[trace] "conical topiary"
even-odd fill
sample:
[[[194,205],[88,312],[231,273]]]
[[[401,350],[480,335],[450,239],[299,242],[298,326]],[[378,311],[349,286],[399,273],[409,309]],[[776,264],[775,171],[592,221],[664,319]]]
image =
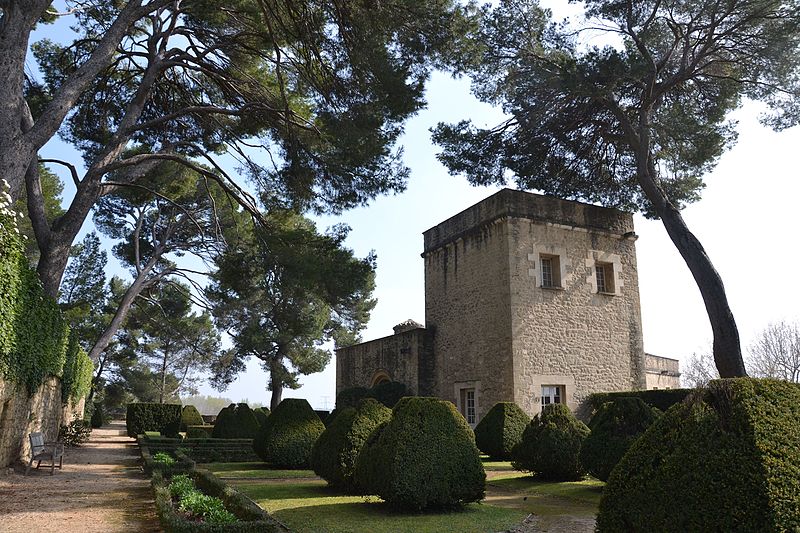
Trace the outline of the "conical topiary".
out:
[[[204,423],[202,416],[194,405],[185,405],[182,410],[181,419],[181,431],[187,431],[187,427],[197,425],[203,425]]]
[[[512,402],[499,402],[492,407],[475,428],[474,432],[477,447],[484,453],[494,460],[504,461],[510,459],[512,449],[521,441],[523,433],[531,418],[518,406]]]
[[[591,432],[582,445],[580,455],[580,461],[589,474],[603,481],[607,481],[610,473],[630,447],[659,416],[660,411],[647,405],[640,398],[630,397],[621,397],[603,404],[592,417],[589,424]]]
[[[512,464],[515,469],[530,472],[540,479],[556,481],[569,481],[581,479],[584,472],[579,460],[580,447],[590,432],[588,427],[576,418],[564,404],[552,404],[544,407],[541,413],[535,416],[525,430],[521,441],[512,451]]]
[[[302,399],[284,399],[267,418],[266,422],[259,430],[254,443],[254,450],[264,461],[276,467],[289,468],[302,468],[307,467],[313,445],[326,428],[306,400]]]
[[[356,459],[362,447],[374,429],[391,418],[392,411],[373,398],[359,401],[358,408],[349,407],[342,409],[336,418],[326,429],[314,445],[309,466],[332,486],[347,492],[355,492],[355,487],[353,479]]]
[[[259,424],[259,427],[262,427],[266,422],[267,418],[270,414],[270,409],[266,407],[260,407],[252,410]]]
[[[485,474],[471,429],[452,403],[435,398],[405,397],[397,403],[389,422],[376,428],[363,448],[356,462],[355,481],[362,492],[378,495],[391,505],[401,509],[416,510],[450,507],[481,500],[485,490]]]

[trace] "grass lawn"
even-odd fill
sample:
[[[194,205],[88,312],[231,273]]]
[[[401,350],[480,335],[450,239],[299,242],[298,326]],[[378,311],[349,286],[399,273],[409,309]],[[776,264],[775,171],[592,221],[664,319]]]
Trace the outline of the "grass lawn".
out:
[[[219,463],[201,464],[197,467],[207,469],[214,473],[220,478],[229,480],[240,479],[290,479],[317,478],[316,474],[310,470],[289,470],[273,469],[263,462],[241,462],[237,463]]]
[[[487,497],[483,503],[467,505],[463,510],[447,512],[416,514],[397,513],[376,497],[348,496],[331,489],[310,470],[273,470],[263,463],[217,463],[202,465],[231,483],[295,532],[334,533],[427,533],[477,533],[502,531],[520,523],[530,512],[541,518],[540,525],[547,527],[557,527],[562,519],[590,520],[588,532],[593,529],[593,521],[603,484],[595,480],[566,483],[549,483],[535,480],[527,474],[512,470],[510,462],[492,462],[485,459],[484,466],[487,472]]]

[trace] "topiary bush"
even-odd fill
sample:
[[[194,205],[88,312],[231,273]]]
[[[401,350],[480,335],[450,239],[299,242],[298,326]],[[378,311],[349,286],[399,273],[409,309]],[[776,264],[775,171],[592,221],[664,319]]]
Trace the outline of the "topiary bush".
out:
[[[356,488],[353,478],[356,460],[360,451],[372,432],[381,424],[388,421],[391,417],[392,411],[374,399],[365,399],[358,403],[358,408],[349,407],[342,410],[332,424],[328,426],[313,446],[310,462],[311,468],[331,486],[346,492],[355,492]]]
[[[266,407],[260,407],[253,410],[253,412],[256,417],[258,423],[261,428],[266,422],[267,417],[270,415],[270,409]]]
[[[485,474],[471,429],[452,403],[435,398],[405,397],[395,406],[390,421],[376,429],[367,441],[356,461],[355,481],[360,490],[366,494],[377,494],[392,506],[406,510],[453,507],[483,499],[485,487]],[[344,413],[340,413],[333,424],[337,424]]]
[[[188,427],[192,425],[203,425],[204,421],[201,415],[195,406],[191,405],[185,405],[182,410],[181,417],[180,430],[186,432]]]
[[[739,378],[712,381],[707,389],[699,390],[685,401],[672,407],[637,440],[612,472],[601,498],[597,526],[600,532],[640,531],[678,532],[691,531],[800,531],[800,384],[768,379]]]
[[[512,402],[499,402],[492,407],[476,426],[474,431],[477,448],[494,460],[503,461],[510,459],[512,450],[521,440],[523,432],[531,420],[528,416],[519,406]]]
[[[182,406],[178,404],[136,403],[131,403],[127,405],[126,421],[127,432],[128,436],[135,437],[148,431],[155,431],[169,437],[173,437],[177,436],[180,428]]]
[[[393,382],[385,382],[377,384],[370,389],[370,396],[389,408],[393,408],[399,401],[402,398],[409,395],[408,389],[404,383],[391,381]]]
[[[344,389],[337,394],[335,407],[334,411],[349,407],[355,408],[361,400],[371,397],[371,391],[369,388],[361,387],[352,387]]]
[[[232,404],[227,407],[222,409],[218,415],[213,428],[212,433],[212,438],[232,439],[243,438],[250,439],[254,438],[259,428],[259,423],[249,406],[246,403]]]
[[[103,405],[100,401],[93,404],[93,410],[90,421],[91,428],[98,428],[102,427],[105,423],[105,415]]]
[[[276,467],[287,468],[302,468],[307,467],[313,445],[326,428],[306,400],[302,399],[284,399],[268,417],[265,424],[259,430],[253,444],[254,450],[264,461]]]
[[[590,421],[589,426],[591,432],[582,445],[580,455],[580,461],[589,474],[603,481],[607,481],[612,470],[630,447],[658,417],[661,413],[656,409],[649,406],[640,399],[633,397],[621,397],[604,404],[596,412]]]
[[[540,479],[556,481],[569,481],[581,479],[584,472],[579,460],[580,447],[590,432],[586,425],[575,417],[565,404],[551,404],[544,407],[541,413],[536,415],[525,429],[521,441],[512,451],[512,466],[517,470],[530,472]]]

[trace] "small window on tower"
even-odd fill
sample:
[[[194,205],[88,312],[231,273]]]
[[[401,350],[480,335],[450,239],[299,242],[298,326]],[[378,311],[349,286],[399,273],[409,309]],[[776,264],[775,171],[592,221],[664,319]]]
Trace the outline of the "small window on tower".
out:
[[[476,407],[475,388],[464,388],[460,390],[460,409],[461,413],[469,424],[474,427],[476,423]]]
[[[555,255],[547,255],[544,254],[540,255],[541,287],[546,288],[561,288],[561,281],[559,256]]]
[[[613,264],[611,263],[602,263],[598,262],[595,266],[595,274],[597,286],[597,292],[600,293],[615,294]]]
[[[542,386],[541,399],[541,404],[543,407],[546,405],[563,403],[564,391],[564,385],[546,385]]]

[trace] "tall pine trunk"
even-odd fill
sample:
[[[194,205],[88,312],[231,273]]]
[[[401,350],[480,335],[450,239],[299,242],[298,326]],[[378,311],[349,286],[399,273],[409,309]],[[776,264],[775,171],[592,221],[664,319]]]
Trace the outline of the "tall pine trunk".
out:
[[[703,299],[710,322],[713,335],[713,352],[715,363],[721,377],[726,378],[747,376],[742,355],[738,330],[734,317],[729,305],[722,280],[700,242],[689,229],[678,210],[669,200],[654,178],[657,174],[647,142],[640,150],[638,164],[639,169],[638,178],[640,185],[663,223],[670,238],[678,250],[692,274]]]

